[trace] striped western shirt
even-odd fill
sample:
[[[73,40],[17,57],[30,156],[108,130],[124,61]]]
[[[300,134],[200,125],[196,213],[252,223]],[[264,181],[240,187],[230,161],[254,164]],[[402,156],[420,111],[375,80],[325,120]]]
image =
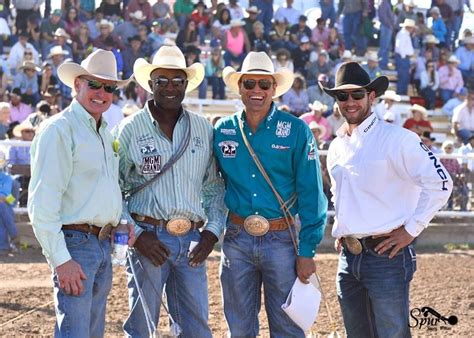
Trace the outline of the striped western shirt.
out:
[[[205,117],[183,110],[173,130],[173,142],[162,132],[157,121],[153,118],[149,108],[150,100],[144,108],[133,115],[123,120],[113,131],[119,145],[120,162],[119,167],[120,184],[123,191],[129,191],[152,179],[178,149],[187,132],[187,120],[184,115],[190,116],[191,129],[190,142],[181,158],[166,172],[159,179],[135,194],[129,199],[127,208],[124,204],[124,212],[123,216],[132,222],[130,214],[133,213],[158,219],[169,220],[176,217],[185,217],[195,222],[208,220],[205,229],[210,231],[218,237],[223,232],[226,214],[224,203],[224,182],[218,175],[212,147],[213,137],[213,131],[212,127]],[[136,236],[140,234],[142,229],[136,226]]]

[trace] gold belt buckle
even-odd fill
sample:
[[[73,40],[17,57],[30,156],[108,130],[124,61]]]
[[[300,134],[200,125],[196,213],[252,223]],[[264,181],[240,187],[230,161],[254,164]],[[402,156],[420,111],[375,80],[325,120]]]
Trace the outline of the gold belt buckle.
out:
[[[355,255],[359,255],[362,251],[362,245],[359,239],[358,239],[354,237],[344,237],[344,241],[345,245],[350,252]]]
[[[190,220],[185,218],[174,218],[170,220],[169,220],[166,226],[167,231],[172,235],[177,236],[181,236],[187,234],[190,230],[192,226],[192,224]]]
[[[269,231],[270,225],[269,221],[266,218],[259,215],[251,215],[246,218],[244,222],[244,227],[247,232],[251,235],[256,236],[263,236]]]
[[[111,232],[113,227],[112,226],[109,222],[108,224],[107,224],[101,228],[100,233],[99,231],[98,239],[101,241],[105,239],[109,238]]]

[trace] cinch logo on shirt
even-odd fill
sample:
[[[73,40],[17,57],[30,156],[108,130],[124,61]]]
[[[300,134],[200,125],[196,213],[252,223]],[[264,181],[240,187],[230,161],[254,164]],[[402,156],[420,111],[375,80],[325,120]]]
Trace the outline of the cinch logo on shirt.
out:
[[[447,181],[448,183],[448,178],[442,166],[438,161],[438,160],[431,150],[422,142],[420,142],[420,144],[421,148],[427,152],[429,157],[433,162],[433,164],[439,176],[443,181],[442,182],[442,190],[448,190],[446,186]]]

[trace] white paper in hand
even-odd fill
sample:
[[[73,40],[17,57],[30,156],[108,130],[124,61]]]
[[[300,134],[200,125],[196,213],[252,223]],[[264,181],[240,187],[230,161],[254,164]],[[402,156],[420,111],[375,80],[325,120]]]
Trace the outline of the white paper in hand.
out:
[[[306,333],[310,330],[317,317],[321,300],[321,294],[317,277],[313,274],[309,279],[310,283],[306,284],[302,283],[297,277],[285,303],[281,307],[288,316]]]

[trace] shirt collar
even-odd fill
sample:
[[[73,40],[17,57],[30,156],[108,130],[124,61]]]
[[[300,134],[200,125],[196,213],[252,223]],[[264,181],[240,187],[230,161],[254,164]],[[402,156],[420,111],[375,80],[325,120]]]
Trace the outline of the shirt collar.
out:
[[[150,101],[149,99],[145,105],[145,111],[147,112],[147,116],[152,124],[155,126],[159,126],[159,124],[153,116],[151,112],[150,106],[153,102],[152,98]],[[181,108],[181,112],[177,122],[180,123],[180,121],[182,121],[184,115],[189,113],[182,107]]]
[[[355,128],[353,133],[354,135],[354,132],[362,137],[364,137],[370,133],[375,127],[378,123],[379,121],[376,115],[377,114],[371,113],[364,121]],[[336,131],[336,135],[340,137],[344,137],[347,134],[349,126],[347,122],[344,122],[342,126]]]
[[[262,121],[258,127],[257,130],[260,129],[260,128],[262,124],[263,123],[265,127],[269,127],[273,120],[275,120],[275,115],[277,111],[276,106],[273,102],[264,120],[262,120]],[[246,124],[245,117],[245,110],[242,110],[238,116],[238,118],[244,122],[244,126]]]
[[[97,125],[96,121],[91,114],[87,112],[83,106],[78,102],[76,98],[74,98],[71,103],[71,107],[75,115],[80,119],[91,126],[95,131],[97,127]],[[105,128],[107,127],[107,123],[103,117],[101,115],[101,118],[100,129]]]

